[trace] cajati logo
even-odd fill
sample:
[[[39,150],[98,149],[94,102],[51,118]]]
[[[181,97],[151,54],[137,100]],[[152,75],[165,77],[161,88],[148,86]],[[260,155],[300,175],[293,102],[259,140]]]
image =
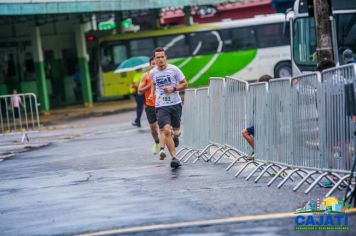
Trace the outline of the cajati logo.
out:
[[[299,214],[295,218],[295,230],[350,230],[349,221],[348,215],[346,214],[350,206],[344,203],[344,201],[340,199],[340,200],[334,197],[328,197],[322,200],[318,199],[305,202],[297,207],[295,214]]]

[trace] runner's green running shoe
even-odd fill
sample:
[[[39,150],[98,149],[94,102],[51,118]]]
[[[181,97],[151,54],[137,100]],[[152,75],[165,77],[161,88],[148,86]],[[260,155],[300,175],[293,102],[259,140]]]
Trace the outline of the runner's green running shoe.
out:
[[[160,148],[159,144],[155,144],[157,143],[153,144],[152,148],[152,152],[154,156],[155,155],[159,153],[160,149]]]

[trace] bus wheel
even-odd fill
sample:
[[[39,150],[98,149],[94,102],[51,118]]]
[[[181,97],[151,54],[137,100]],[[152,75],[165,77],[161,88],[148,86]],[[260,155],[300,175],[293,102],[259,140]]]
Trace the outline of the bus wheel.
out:
[[[274,73],[274,77],[276,78],[291,77],[292,75],[291,63],[289,62],[280,62],[275,68]]]

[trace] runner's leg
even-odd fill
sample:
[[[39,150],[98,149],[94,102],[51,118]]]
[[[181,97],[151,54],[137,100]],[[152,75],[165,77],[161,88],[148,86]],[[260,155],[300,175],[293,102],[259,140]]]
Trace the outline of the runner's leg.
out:
[[[180,128],[181,119],[182,111],[182,106],[181,104],[177,104],[172,107],[172,118],[173,136],[173,140],[176,148],[179,144],[179,137],[181,133]]]
[[[173,140],[172,138],[171,131],[172,127],[170,126],[172,125],[166,124],[163,129],[162,129],[165,141],[165,143],[169,151],[172,158],[176,157],[176,153]]]

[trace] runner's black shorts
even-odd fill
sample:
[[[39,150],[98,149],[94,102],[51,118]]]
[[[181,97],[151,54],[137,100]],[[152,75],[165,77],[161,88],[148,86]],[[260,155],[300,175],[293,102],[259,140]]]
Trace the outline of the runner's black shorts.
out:
[[[168,106],[158,107],[156,108],[156,112],[159,128],[163,128],[164,126],[168,124],[172,126],[174,128],[180,128],[181,117],[182,113],[182,105],[180,102],[179,104]]]
[[[146,106],[145,109],[146,114],[148,122],[150,123],[148,124],[152,124],[156,122],[157,120],[155,108],[154,106]]]

